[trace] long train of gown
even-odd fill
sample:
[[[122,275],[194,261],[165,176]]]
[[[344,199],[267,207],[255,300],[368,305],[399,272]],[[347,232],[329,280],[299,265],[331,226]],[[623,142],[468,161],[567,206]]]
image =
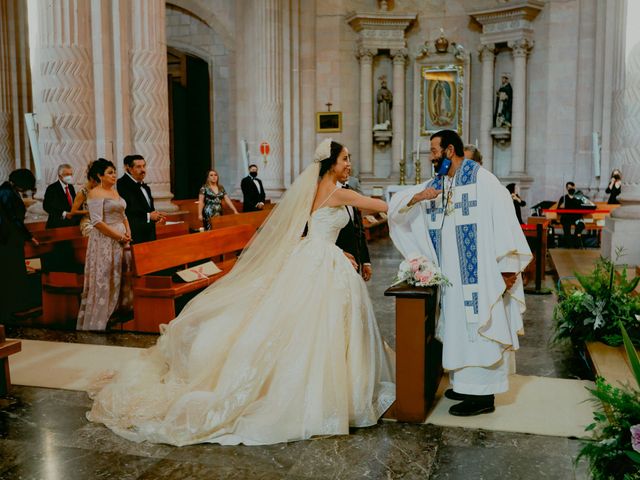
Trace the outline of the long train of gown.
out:
[[[92,409],[87,415],[90,420],[103,423],[119,435],[132,440],[184,445],[207,442],[223,444],[270,444],[308,438],[315,435],[347,434],[350,426],[372,426],[395,399],[393,353],[381,339],[366,285],[334,242],[349,218],[345,208],[323,207],[311,215],[308,236],[298,243],[262,295],[252,301],[252,286],[246,286],[246,301],[229,305],[186,328],[170,328],[159,340],[157,346],[145,351],[140,359],[128,365],[97,393]],[[187,306],[177,321],[208,299],[201,294]],[[178,354],[168,346],[182,340],[186,348]],[[177,334],[185,338],[167,338]]]

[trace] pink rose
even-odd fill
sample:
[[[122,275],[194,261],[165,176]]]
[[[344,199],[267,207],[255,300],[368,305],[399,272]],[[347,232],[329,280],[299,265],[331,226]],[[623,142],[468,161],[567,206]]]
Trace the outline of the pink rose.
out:
[[[640,452],[640,424],[635,425],[630,427],[631,436],[631,440],[633,449],[637,452]]]

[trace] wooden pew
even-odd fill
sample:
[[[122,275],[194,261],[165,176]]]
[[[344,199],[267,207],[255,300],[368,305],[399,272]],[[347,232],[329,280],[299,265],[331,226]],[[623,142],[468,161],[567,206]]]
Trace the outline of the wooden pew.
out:
[[[21,351],[21,342],[18,340],[7,340],[5,334],[4,326],[0,324],[0,395],[6,395],[9,391],[11,386],[9,364],[9,356]]]
[[[63,227],[36,232],[36,237],[44,242],[37,248],[31,244],[25,245],[25,255],[28,251],[31,255],[24,258],[31,258],[44,255],[55,255],[57,250],[66,250],[64,254],[71,254],[67,271],[61,271],[56,267],[50,269],[44,264],[41,281],[42,285],[42,322],[45,326],[71,329],[75,328],[82,293],[84,285],[84,266],[88,242],[88,238],[82,236],[78,227]],[[186,222],[167,223],[157,224],[157,238],[163,238],[188,234],[189,227]]]
[[[270,212],[270,209],[265,209],[260,211],[227,215],[212,217],[210,221],[213,230],[228,227],[240,225],[248,225],[252,226],[255,232],[264,222]]]
[[[220,228],[210,231],[158,240],[132,246],[133,272],[134,320],[123,325],[123,329],[137,331],[158,333],[160,324],[168,323],[176,317],[176,300],[185,295],[197,292],[205,288],[230,271],[235,263],[238,253],[244,248],[255,233],[255,228],[250,225],[237,225],[232,227]],[[174,281],[171,274],[156,274],[162,271],[183,269],[194,263],[201,263],[213,259],[222,271],[215,275],[187,283]],[[218,258],[233,253],[232,258],[218,262]]]

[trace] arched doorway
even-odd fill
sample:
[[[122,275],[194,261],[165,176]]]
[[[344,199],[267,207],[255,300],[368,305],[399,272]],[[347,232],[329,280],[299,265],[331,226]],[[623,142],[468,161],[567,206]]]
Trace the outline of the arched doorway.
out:
[[[209,66],[207,62],[197,57],[169,47],[167,51],[170,130],[171,166],[171,189],[176,200],[196,198],[204,180],[206,171],[211,167],[211,136],[210,85]]]

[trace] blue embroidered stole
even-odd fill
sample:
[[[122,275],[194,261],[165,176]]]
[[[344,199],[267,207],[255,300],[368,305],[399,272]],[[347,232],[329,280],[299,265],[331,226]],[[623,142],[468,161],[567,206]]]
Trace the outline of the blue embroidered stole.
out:
[[[478,205],[477,198],[477,175],[480,165],[472,160],[465,159],[455,175],[453,186],[454,217],[459,261],[460,275],[462,282],[465,311],[469,334],[472,339],[476,338],[479,320],[478,297],[478,269],[477,246]],[[442,234],[446,206],[446,191],[441,196],[426,203],[425,213],[428,218],[429,236],[437,256],[439,262],[441,262]],[[435,177],[426,185],[439,190],[443,188],[444,182],[442,177]]]

